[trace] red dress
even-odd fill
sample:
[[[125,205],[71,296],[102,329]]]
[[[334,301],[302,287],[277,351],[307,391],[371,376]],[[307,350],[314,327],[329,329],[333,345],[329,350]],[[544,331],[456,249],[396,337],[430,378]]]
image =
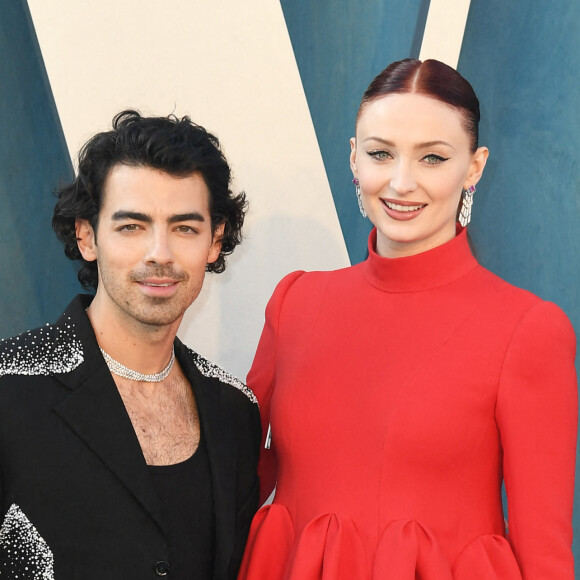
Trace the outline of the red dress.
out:
[[[262,451],[261,476],[265,498],[276,483],[274,504],[262,508],[254,518],[240,574],[242,580],[573,580],[572,515],[577,417],[577,385],[574,367],[575,339],[571,324],[559,308],[505,282],[478,265],[470,251],[464,231],[445,245],[415,256],[386,260],[375,253],[376,231],[369,240],[369,258],[359,265],[332,272],[292,273],[279,284],[266,310],[266,323],[248,380],[261,405],[264,437],[271,422],[272,449]],[[509,511],[509,540],[502,510],[501,480],[505,481]]]

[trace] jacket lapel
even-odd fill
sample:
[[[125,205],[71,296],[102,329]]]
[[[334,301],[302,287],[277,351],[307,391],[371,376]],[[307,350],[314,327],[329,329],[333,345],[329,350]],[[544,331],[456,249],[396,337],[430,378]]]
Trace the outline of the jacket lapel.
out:
[[[75,326],[75,330],[83,346],[83,363],[72,372],[54,376],[70,389],[70,393],[54,407],[55,411],[118,478],[163,530],[163,524],[160,503],[151,483],[146,464],[135,432],[113,379],[100,353],[92,328],[83,308],[79,311],[78,296],[65,313]]]
[[[180,341],[176,340],[176,355],[182,368],[192,385],[198,409],[202,433],[205,438],[209,459],[213,489],[216,532],[216,544],[214,572],[214,578],[225,578],[234,542],[236,507],[235,501],[236,445],[235,436],[230,426],[236,423],[230,415],[230,406],[221,404],[221,392],[217,379],[204,376],[194,364],[187,349]]]
[[[54,407],[55,411],[116,476],[164,532],[164,527],[160,503],[154,491],[137,437],[113,379],[100,352],[91,325],[84,311],[90,302],[90,297],[79,296],[71,304],[57,324],[68,325],[72,323],[83,348],[83,362],[71,372],[55,374],[55,378],[68,387],[70,393]],[[216,535],[214,578],[225,578],[234,540],[236,509],[235,495],[237,466],[235,433],[231,427],[235,422],[230,406],[221,403],[222,392],[217,379],[204,376],[194,363],[188,349],[176,338],[175,346],[176,356],[193,389],[197,404],[202,432],[206,442],[213,488]]]

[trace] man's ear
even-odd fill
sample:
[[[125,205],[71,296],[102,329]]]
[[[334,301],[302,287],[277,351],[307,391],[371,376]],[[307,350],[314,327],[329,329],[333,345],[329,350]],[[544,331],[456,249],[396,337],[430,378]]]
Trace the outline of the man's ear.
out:
[[[218,258],[221,251],[222,246],[222,242],[225,228],[225,223],[222,223],[215,228],[213,235],[212,245],[209,251],[207,262],[209,264],[214,263]]]
[[[97,259],[96,242],[96,237],[92,226],[87,219],[75,219],[75,229],[77,244],[82,256],[88,263]]]

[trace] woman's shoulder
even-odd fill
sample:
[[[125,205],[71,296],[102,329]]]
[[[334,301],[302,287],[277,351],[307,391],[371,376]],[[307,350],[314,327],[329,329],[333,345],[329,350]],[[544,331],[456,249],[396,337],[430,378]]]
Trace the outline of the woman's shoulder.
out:
[[[483,296],[488,296],[492,299],[512,302],[524,309],[532,307],[542,302],[546,302],[542,298],[530,291],[517,285],[513,282],[509,281],[481,265],[478,265],[474,272],[475,277],[474,281]]]
[[[314,307],[322,300],[328,289],[332,287],[343,287],[346,280],[355,273],[356,266],[351,266],[339,270],[323,271],[308,271],[298,270],[285,275],[278,283],[268,303],[266,311],[271,312],[292,309],[296,307],[306,310],[310,305]]]
[[[573,339],[574,333],[571,322],[561,307],[555,303],[545,299],[526,289],[520,287],[500,277],[483,266],[479,266],[477,276],[477,289],[475,295],[479,294],[483,300],[487,301],[490,306],[506,319],[512,318],[518,328],[524,328],[528,331],[552,330]]]
[[[351,276],[356,274],[358,264],[357,266],[349,266],[341,269],[324,271],[322,270],[310,271],[298,270],[285,275],[277,284],[274,294],[279,293],[285,294],[291,289],[294,291],[311,290],[322,286],[326,286],[331,282],[345,280]]]

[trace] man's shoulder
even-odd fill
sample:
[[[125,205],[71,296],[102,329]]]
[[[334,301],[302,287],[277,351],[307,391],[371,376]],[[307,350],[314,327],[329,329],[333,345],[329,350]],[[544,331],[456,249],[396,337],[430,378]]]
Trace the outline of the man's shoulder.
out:
[[[0,378],[9,375],[25,375],[34,376],[59,374],[71,372],[83,362],[84,358],[82,343],[78,337],[74,322],[64,314],[57,323],[46,325],[0,341]]]
[[[216,379],[221,383],[227,386],[232,387],[244,394],[250,402],[258,406],[258,401],[252,390],[239,379],[218,365],[209,360],[185,345],[183,345],[184,353],[203,376],[209,378]]]

